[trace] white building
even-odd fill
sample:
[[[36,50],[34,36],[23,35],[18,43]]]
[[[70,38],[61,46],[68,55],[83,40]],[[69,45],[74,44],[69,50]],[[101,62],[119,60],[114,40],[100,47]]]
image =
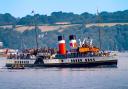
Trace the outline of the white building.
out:
[[[3,46],[3,42],[0,42],[0,48],[4,47]]]

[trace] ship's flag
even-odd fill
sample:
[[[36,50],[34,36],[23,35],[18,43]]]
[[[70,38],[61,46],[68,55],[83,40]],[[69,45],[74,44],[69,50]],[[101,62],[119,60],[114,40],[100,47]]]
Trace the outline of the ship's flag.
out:
[[[33,9],[31,13],[34,13],[34,11]]]

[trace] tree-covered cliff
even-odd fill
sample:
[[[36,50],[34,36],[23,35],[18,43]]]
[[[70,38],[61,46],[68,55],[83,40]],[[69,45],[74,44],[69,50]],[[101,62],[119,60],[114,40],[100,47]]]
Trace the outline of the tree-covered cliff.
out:
[[[101,37],[102,49],[109,50],[119,50],[121,51],[128,50],[128,25],[118,25],[110,27],[98,27],[94,26],[87,28],[85,26],[81,25],[76,25],[78,26],[73,26],[65,29],[55,30],[57,31],[41,32],[38,28],[38,37],[39,47],[57,47],[57,36],[60,35],[64,35],[66,40],[66,44],[68,48],[69,47],[69,43],[68,36],[71,34],[75,34],[77,37],[77,42],[79,42],[78,39],[79,39],[83,40],[85,37],[89,37],[93,38],[93,43],[97,46],[99,46],[98,30],[100,29],[101,31]],[[17,30],[11,29],[6,29],[0,28],[0,41],[3,41],[4,43],[4,47],[11,48],[19,49],[26,48],[34,48],[36,47],[35,36],[35,30],[27,30],[22,33],[15,31]]]

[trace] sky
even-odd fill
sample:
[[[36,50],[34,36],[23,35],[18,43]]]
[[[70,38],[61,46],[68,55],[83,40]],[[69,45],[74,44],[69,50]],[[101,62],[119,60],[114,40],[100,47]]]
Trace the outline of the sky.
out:
[[[0,13],[4,14],[5,13],[9,13],[16,17],[21,17],[25,16],[32,13],[30,12],[33,10],[36,12],[34,13],[45,14],[50,15],[51,13],[57,11],[55,12],[59,11],[68,12],[73,12],[77,14],[80,14],[84,12],[88,12],[93,14],[96,13],[98,7],[99,12],[104,11],[112,12],[116,11],[120,11],[128,9],[128,0],[0,0]]]

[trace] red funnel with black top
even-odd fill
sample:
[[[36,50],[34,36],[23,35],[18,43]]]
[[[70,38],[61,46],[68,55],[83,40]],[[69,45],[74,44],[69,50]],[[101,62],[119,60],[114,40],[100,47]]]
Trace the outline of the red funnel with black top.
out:
[[[66,45],[65,41],[64,36],[58,36],[58,44],[59,50],[59,54],[63,54],[62,55],[66,54]]]

